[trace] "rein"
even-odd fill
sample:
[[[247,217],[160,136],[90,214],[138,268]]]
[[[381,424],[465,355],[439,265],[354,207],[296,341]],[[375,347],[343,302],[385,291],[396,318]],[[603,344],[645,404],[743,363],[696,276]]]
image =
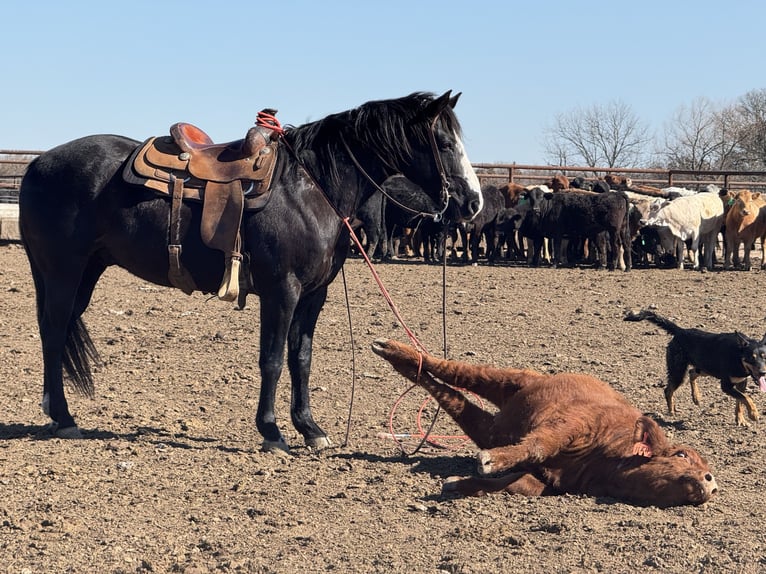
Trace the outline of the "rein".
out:
[[[327,203],[339,217],[348,231],[351,239],[361,254],[390,309],[406,333],[410,341],[421,353],[419,371],[422,365],[422,354],[427,352],[426,348],[417,338],[413,331],[409,328],[362,245],[350,222],[350,216],[342,214],[314,175],[284,137],[285,131],[275,116],[262,111],[257,114],[256,125],[270,129],[279,136],[293,157],[322,195]],[[429,141],[433,152],[434,160],[442,182],[442,193],[444,205],[441,211],[433,213],[422,212],[404,205],[393,198],[367,173],[358,161],[342,136],[341,140],[349,156],[357,169],[375,188],[391,201],[400,207],[415,214],[432,217],[436,222],[441,221],[449,205],[449,183],[439,154],[434,132],[438,114],[431,124],[429,131]],[[344,447],[348,444],[355,391],[356,371],[353,331],[347,286],[345,276],[344,266],[341,267],[352,348],[352,385],[347,426]],[[441,407],[438,407],[428,430],[424,433],[418,417],[418,425],[422,438],[420,443],[412,453],[407,453],[397,435],[393,431],[392,421],[396,406],[391,412],[389,425],[391,436],[397,443],[403,455],[410,456],[418,452],[427,441],[435,425]],[[442,308],[445,358],[447,353],[446,334],[446,246],[445,244],[443,276],[443,297]],[[413,384],[401,397],[405,395],[418,385]],[[419,418],[428,400],[428,398],[418,413]]]
[[[373,180],[373,179],[360,164],[343,137],[341,135],[341,140],[346,151],[357,169],[373,186],[378,191],[391,202],[404,210],[419,216],[421,215],[431,217],[436,223],[441,222],[449,204],[449,183],[443,170],[443,165],[440,158],[436,152],[435,139],[431,130],[429,139],[433,141],[432,146],[434,150],[434,156],[442,181],[442,187],[443,207],[440,211],[431,213],[416,210],[402,203],[391,196],[383,187]]]

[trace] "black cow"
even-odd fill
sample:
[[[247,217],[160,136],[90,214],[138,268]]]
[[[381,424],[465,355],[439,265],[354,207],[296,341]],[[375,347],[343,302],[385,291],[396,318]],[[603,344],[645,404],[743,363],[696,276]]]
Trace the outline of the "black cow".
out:
[[[591,186],[592,191],[599,193],[608,193],[611,189],[609,185],[606,181],[600,180],[596,180],[598,181],[593,182]]]
[[[376,192],[357,209],[352,225],[355,230],[362,229],[366,240],[366,244],[365,248],[367,255],[370,259],[379,259],[385,256],[387,241],[385,226],[385,210],[386,200],[382,193]]]
[[[485,252],[489,262],[494,262],[496,255],[496,226],[498,214],[505,209],[505,197],[500,189],[492,185],[482,186],[482,192],[484,199],[484,204],[482,209],[471,222],[464,223],[467,232],[470,258],[470,262],[474,263],[478,262],[479,246],[483,237],[485,243]]]
[[[496,218],[495,231],[497,240],[495,245],[498,251],[504,246],[506,250],[505,258],[517,261],[521,261],[525,259],[525,252],[523,246],[519,240],[519,231],[529,206],[526,200],[515,207],[509,207],[504,209],[499,212]]]
[[[548,237],[553,240],[553,267],[561,265],[565,239],[587,238],[595,244],[599,243],[599,234],[606,232],[610,248],[607,264],[608,270],[613,270],[622,245],[625,268],[626,272],[631,269],[630,239],[628,223],[629,200],[624,192],[611,192],[600,194],[576,192],[563,192],[545,193],[541,188],[534,188],[526,193],[530,206],[521,228],[522,233],[534,241],[533,265],[539,264],[539,256],[543,238]],[[603,264],[604,253],[600,256]]]
[[[582,176],[578,176],[570,180],[570,187],[572,188],[584,190],[589,191],[593,189],[593,184]]]

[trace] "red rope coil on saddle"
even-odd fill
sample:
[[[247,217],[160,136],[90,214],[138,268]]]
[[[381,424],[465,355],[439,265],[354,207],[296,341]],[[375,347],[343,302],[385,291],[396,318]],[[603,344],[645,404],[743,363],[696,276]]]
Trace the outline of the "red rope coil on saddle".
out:
[[[279,121],[276,117],[277,110],[267,108],[258,112],[256,118],[256,125],[260,127],[268,128],[280,136],[284,134],[284,129]]]

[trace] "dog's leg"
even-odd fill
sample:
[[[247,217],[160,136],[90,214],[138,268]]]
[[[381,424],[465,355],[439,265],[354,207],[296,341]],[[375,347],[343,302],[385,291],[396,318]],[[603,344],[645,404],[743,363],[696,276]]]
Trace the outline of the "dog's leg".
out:
[[[691,390],[692,399],[695,405],[700,405],[700,394],[698,385],[697,380],[702,374],[697,368],[693,367],[688,370],[689,384],[690,382]]]
[[[738,426],[750,426],[745,418],[744,413],[746,407],[747,413],[749,418],[754,421],[758,420],[760,416],[756,406],[750,397],[743,393],[747,386],[747,379],[736,383],[727,379],[721,379],[721,388],[723,392],[734,398],[737,401],[735,409],[735,421]]]
[[[676,413],[673,396],[675,392],[683,382],[687,372],[687,368],[689,364],[682,346],[676,338],[673,338],[668,344],[666,351],[667,383],[664,392],[669,413],[674,414]]]
[[[744,413],[745,410],[743,401],[737,399],[735,409],[735,421],[738,426],[744,427],[748,427],[749,425],[745,418]]]

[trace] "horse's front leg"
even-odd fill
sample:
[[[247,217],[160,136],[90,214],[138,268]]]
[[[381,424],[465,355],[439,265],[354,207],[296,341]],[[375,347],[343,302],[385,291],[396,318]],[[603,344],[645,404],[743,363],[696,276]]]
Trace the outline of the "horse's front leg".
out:
[[[275,449],[289,451],[287,443],[282,434],[276,421],[275,408],[276,393],[284,362],[284,352],[288,331],[298,299],[297,290],[286,289],[277,297],[262,297],[260,307],[260,347],[259,366],[261,378],[260,396],[256,416],[256,427],[263,437],[262,450],[267,451]]]
[[[314,333],[319,314],[325,302],[327,294],[327,288],[323,287],[303,297],[300,301],[293,316],[288,339],[288,366],[291,378],[291,416],[294,427],[304,438],[306,445],[315,448],[324,448],[330,446],[330,441],[326,434],[315,422],[311,411],[309,385]]]

